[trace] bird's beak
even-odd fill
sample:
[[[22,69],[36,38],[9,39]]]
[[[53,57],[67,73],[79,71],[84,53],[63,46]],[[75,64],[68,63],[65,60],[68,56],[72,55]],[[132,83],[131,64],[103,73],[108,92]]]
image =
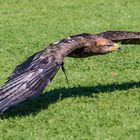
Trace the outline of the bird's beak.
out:
[[[121,45],[120,45],[116,43],[115,42],[112,48],[110,48],[110,51],[116,51],[121,50]]]

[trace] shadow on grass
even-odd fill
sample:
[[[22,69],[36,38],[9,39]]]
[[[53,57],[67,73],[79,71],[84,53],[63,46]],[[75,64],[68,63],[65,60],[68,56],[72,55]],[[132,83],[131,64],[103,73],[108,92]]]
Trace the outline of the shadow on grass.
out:
[[[58,101],[59,100],[63,100],[64,98],[82,96],[89,96],[89,97],[93,95],[94,92],[94,94],[105,93],[111,93],[116,90],[127,90],[131,88],[139,88],[140,86],[140,82],[125,82],[127,83],[115,84],[105,85],[101,85],[85,87],[81,87],[63,88],[55,89],[50,91],[43,94],[37,98],[33,100],[27,101],[19,105],[14,107],[6,112],[5,113],[5,114],[0,117],[4,119],[6,118],[19,116],[22,117],[23,117],[27,115],[32,114],[34,115],[40,111],[44,109],[47,109],[49,105],[54,103]]]

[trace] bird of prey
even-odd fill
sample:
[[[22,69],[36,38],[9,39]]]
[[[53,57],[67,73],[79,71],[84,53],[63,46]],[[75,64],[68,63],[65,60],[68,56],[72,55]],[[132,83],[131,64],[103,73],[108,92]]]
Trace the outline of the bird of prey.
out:
[[[1,87],[0,92],[0,113],[4,112],[11,107],[16,105],[26,100],[37,96],[41,94],[46,86],[50,83],[61,66],[63,67],[63,62],[65,57],[67,56],[69,57],[82,58],[91,56],[96,55],[106,54],[120,49],[120,46],[115,42],[120,42],[126,44],[140,44],[140,32],[117,31],[107,31],[102,33],[96,34],[91,34],[85,33],[72,36],[69,37],[57,42],[49,44],[48,47],[43,50],[39,52],[38,52],[30,57],[24,62],[16,67],[12,74],[9,77],[5,83],[4,86]]]

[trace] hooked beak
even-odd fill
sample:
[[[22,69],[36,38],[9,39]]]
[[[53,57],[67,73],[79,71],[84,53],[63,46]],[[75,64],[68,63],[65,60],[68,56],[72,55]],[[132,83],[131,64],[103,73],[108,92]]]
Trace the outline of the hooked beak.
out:
[[[115,42],[112,48],[110,48],[110,51],[116,51],[121,50],[121,45],[120,45],[116,43]]]

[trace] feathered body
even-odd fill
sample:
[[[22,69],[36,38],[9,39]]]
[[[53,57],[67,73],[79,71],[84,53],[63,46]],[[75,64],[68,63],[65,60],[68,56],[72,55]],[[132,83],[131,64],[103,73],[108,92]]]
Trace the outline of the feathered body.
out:
[[[8,79],[4,86],[0,89],[0,112],[2,113],[8,109],[9,108],[30,98],[34,98],[42,93],[44,89],[53,78],[59,69],[62,64],[64,59],[66,56],[79,58],[88,57],[94,55],[105,54],[114,51],[118,50],[120,47],[112,41],[120,41],[123,43],[127,43],[129,39],[129,43],[136,43],[140,44],[140,32],[134,33],[136,32],[108,31],[110,32],[106,32],[94,35],[92,34],[82,34],[71,36],[67,38],[57,42],[48,45],[48,47],[41,51],[35,54],[30,57],[24,62],[16,67],[16,68]]]

